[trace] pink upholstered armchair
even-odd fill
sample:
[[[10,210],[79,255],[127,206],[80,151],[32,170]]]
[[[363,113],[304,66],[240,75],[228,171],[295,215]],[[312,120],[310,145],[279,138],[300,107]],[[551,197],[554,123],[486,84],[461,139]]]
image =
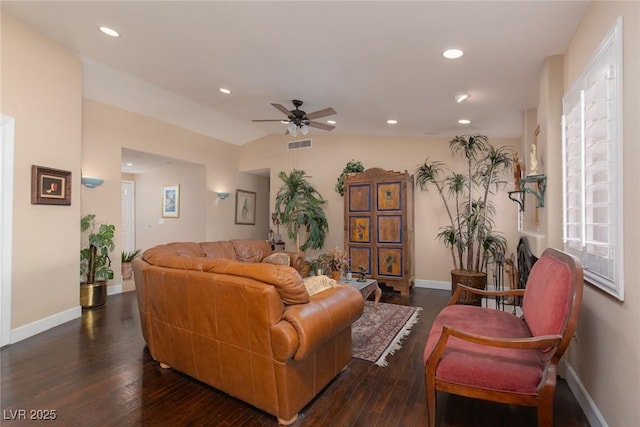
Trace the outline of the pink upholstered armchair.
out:
[[[581,265],[574,257],[555,249],[547,249],[532,268],[525,289],[493,292],[474,289],[459,285],[450,302],[437,316],[431,329],[424,351],[425,377],[429,426],[436,427],[436,394],[438,390],[463,396],[505,403],[537,407],[538,426],[553,426],[553,396],[555,391],[557,365],[569,344],[576,327],[582,300],[583,274]],[[522,318],[507,312],[481,307],[455,304],[461,292],[474,292],[483,296],[510,295],[523,296]]]

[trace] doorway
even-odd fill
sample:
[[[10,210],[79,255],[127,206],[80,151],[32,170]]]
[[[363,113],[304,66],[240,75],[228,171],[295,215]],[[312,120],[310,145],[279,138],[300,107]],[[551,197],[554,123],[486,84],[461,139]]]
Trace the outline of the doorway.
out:
[[[14,151],[15,119],[4,115],[0,115],[0,192],[0,278],[1,282],[0,289],[0,347],[11,343],[11,303],[12,271],[11,267],[12,259],[12,228]]]
[[[128,180],[121,180],[121,191],[122,220],[121,224],[122,232],[122,250],[126,252],[131,252],[135,250],[135,185],[134,181]]]

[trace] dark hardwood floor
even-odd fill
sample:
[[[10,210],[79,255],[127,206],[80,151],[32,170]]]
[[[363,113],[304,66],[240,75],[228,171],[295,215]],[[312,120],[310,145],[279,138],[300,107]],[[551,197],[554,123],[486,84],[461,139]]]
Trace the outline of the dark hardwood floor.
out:
[[[2,426],[50,425],[74,426],[277,426],[274,417],[173,370],[163,370],[149,356],[141,335],[135,292],[110,296],[105,307],[84,312],[82,317],[0,350]],[[433,318],[449,298],[449,291],[414,289],[408,298],[385,289],[381,301],[423,307],[420,318],[400,350],[388,358],[389,366],[384,368],[356,359],[303,410],[294,426],[426,426],[424,379],[422,361],[422,350]],[[438,426],[537,426],[536,411],[532,408],[496,404],[444,394],[438,394]],[[588,422],[566,383],[560,379],[555,396],[554,425],[558,427],[589,426]],[[46,421],[31,419],[48,415],[56,420]]]

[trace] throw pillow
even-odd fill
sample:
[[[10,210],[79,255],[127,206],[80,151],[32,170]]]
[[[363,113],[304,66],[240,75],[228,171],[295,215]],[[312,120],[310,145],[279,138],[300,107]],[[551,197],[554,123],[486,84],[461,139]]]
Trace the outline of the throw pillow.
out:
[[[264,263],[268,263],[272,264],[289,266],[290,264],[290,257],[288,254],[284,253],[275,253],[266,257],[261,261]]]
[[[334,287],[337,283],[335,280],[327,276],[322,275],[318,276],[314,276],[306,277],[302,280],[310,296],[312,296],[316,294],[331,288]]]

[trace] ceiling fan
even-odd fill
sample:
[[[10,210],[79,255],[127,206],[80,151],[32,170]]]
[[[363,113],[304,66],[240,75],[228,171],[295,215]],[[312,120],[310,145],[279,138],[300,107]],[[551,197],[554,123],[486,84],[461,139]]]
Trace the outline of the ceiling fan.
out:
[[[303,102],[299,100],[292,100],[295,109],[289,110],[281,104],[271,103],[272,106],[287,116],[288,120],[288,127],[286,133],[296,137],[298,128],[304,136],[309,132],[309,126],[328,131],[334,130],[335,126],[312,120],[336,114],[336,111],[331,107],[316,111],[308,114],[299,108],[303,105]],[[263,122],[284,121],[280,119],[262,119],[258,120],[251,120],[254,122]]]

